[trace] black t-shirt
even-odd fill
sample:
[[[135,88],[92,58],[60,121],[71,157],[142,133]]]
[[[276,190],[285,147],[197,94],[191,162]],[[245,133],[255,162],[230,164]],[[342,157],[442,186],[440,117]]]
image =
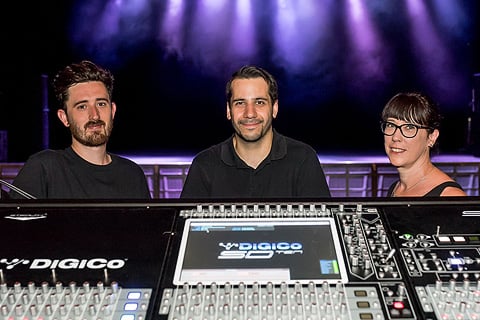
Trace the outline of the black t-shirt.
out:
[[[96,165],[88,162],[76,154],[70,146],[64,150],[44,150],[30,156],[13,181],[13,185],[40,199],[150,199],[151,197],[145,175],[141,167],[131,160],[112,154],[110,154],[112,161],[106,165]],[[11,198],[25,198],[14,191],[10,190],[9,194]]]
[[[310,146],[304,143],[282,135],[274,130],[272,150],[265,160],[255,169],[250,167],[238,157],[233,146],[233,136],[221,143],[213,146],[201,152],[193,159],[181,194],[181,198],[199,199],[204,198],[308,198],[331,197],[326,178],[315,150]]]

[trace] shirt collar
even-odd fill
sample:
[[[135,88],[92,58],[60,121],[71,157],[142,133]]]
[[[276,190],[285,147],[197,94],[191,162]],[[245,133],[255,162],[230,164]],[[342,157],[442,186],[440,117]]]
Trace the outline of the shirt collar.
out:
[[[244,167],[248,167],[237,155],[233,145],[233,135],[221,145],[221,160],[226,164],[230,166]],[[281,159],[286,156],[287,150],[287,145],[285,137],[277,132],[274,128],[273,131],[273,136],[272,149],[268,156],[263,162],[275,161]]]

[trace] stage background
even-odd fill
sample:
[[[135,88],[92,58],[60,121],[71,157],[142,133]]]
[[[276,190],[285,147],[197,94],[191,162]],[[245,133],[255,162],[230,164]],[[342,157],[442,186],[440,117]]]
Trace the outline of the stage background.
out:
[[[280,90],[280,113],[273,125],[282,133],[309,143],[321,154],[362,154],[383,152],[383,138],[379,129],[379,115],[386,101],[398,91],[419,90],[431,95],[438,101],[445,117],[440,138],[440,151],[444,153],[472,153],[478,151],[478,115],[472,106],[477,105],[475,74],[480,72],[478,0],[398,1],[370,0],[290,0],[235,1],[137,0],[83,1],[67,0],[11,4],[0,13],[2,48],[0,87],[0,131],[8,133],[8,162],[25,161],[29,154],[45,148],[64,148],[70,144],[69,132],[57,120],[55,102],[50,95],[48,84],[57,70],[72,61],[90,59],[110,69],[116,77],[114,99],[118,106],[114,131],[109,147],[111,151],[124,154],[193,154],[228,137],[233,132],[225,116],[225,84],[232,72],[243,64],[255,64],[269,70],[278,79]],[[469,129],[468,118],[473,121]]]

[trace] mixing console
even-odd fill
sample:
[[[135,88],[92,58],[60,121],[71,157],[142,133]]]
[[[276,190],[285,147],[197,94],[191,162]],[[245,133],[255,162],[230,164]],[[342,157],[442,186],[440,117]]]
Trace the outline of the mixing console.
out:
[[[367,320],[394,319],[471,320],[480,319],[480,200],[475,198],[453,199],[442,200],[378,201],[307,202],[247,203],[124,203],[114,205],[105,203],[0,203],[1,246],[0,251],[0,320],[61,320],[66,319],[91,320],[110,319],[133,320],[231,320],[352,319]]]
[[[4,319],[122,319],[146,319],[146,313],[151,295],[151,289],[121,289],[115,281],[106,288],[101,282],[92,288],[88,282],[83,283],[81,287],[77,287],[75,282],[70,282],[66,288],[60,281],[52,288],[46,281],[37,287],[34,282],[29,282],[24,288],[21,283],[16,282],[12,287],[8,288],[5,283],[0,286],[0,316]]]

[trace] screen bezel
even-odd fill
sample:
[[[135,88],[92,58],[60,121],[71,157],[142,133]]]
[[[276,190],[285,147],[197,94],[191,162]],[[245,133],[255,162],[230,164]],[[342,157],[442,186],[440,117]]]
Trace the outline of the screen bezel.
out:
[[[173,281],[173,285],[180,285],[187,284],[192,285],[200,283],[214,282],[218,284],[230,283],[233,284],[243,283],[248,284],[257,283],[264,284],[273,281],[279,281],[291,284],[298,282],[303,283],[315,282],[316,283],[347,283],[348,279],[345,264],[336,226],[333,218],[329,217],[314,217],[312,218],[190,218],[186,219],[182,235]],[[194,270],[202,270],[203,277],[189,277],[183,267],[186,252],[190,233],[192,226],[198,227],[203,226],[231,226],[250,226],[248,225],[264,226],[294,226],[296,227],[304,225],[311,227],[315,225],[326,227],[329,231],[331,242],[329,245],[333,245],[339,272],[331,277],[300,279],[285,279],[288,270],[280,268],[240,269],[239,270],[251,272],[246,276],[240,276],[236,275],[237,269],[223,269],[219,268],[205,269],[191,269]],[[211,275],[204,275],[211,272]]]

